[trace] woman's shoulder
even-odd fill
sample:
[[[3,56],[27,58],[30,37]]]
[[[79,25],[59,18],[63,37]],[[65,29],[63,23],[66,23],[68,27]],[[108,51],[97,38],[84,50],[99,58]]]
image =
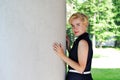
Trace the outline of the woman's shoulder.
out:
[[[88,43],[85,39],[81,39],[78,44],[81,46],[87,46],[88,44]]]

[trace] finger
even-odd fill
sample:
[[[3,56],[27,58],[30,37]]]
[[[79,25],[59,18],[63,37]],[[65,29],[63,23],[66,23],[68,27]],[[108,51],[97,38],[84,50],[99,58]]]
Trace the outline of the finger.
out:
[[[57,45],[53,44],[53,49],[56,50],[56,46]]]
[[[59,43],[59,46],[62,47],[61,43]]]
[[[55,49],[53,50],[57,52],[56,48],[52,48]]]
[[[61,48],[61,44],[56,42],[53,44],[53,48],[56,49]]]
[[[58,43],[56,43],[56,47],[59,48],[60,46],[60,44]]]
[[[52,49],[56,52],[57,52],[57,48],[55,47]]]
[[[61,43],[59,44],[60,48],[63,48],[63,45]]]
[[[57,47],[57,44],[56,41],[53,45],[53,47]]]

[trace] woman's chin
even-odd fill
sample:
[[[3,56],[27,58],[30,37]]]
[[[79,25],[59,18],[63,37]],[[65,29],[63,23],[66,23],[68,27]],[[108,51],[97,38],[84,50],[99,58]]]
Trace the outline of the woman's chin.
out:
[[[80,36],[78,35],[80,34],[75,34],[76,37]]]

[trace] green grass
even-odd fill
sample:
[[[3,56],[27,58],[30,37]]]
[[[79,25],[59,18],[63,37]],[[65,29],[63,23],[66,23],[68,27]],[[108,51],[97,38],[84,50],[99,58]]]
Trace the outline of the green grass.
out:
[[[93,80],[120,80],[120,68],[117,68],[113,69],[115,68],[111,69],[105,69],[93,68],[92,71]]]
[[[103,56],[99,54],[93,54],[93,58],[99,58]]]
[[[115,48],[113,49],[120,50],[120,48]]]

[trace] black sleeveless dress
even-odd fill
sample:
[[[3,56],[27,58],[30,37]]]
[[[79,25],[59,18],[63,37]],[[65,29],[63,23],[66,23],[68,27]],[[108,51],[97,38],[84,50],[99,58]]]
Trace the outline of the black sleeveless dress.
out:
[[[88,50],[88,54],[86,67],[84,71],[85,72],[92,70],[91,69],[91,65],[93,53],[92,44],[91,39],[90,41],[88,33],[84,33],[78,37],[75,41],[71,50],[70,49],[69,58],[70,58],[76,62],[78,63],[78,55],[77,57],[78,51],[78,45],[80,40],[86,40],[88,44],[88,48],[89,46]],[[91,73],[89,74],[82,74],[73,72],[69,72],[68,70],[68,72],[66,76],[66,80],[93,80],[92,77]],[[73,70],[74,70],[72,67],[68,66],[69,70]]]

